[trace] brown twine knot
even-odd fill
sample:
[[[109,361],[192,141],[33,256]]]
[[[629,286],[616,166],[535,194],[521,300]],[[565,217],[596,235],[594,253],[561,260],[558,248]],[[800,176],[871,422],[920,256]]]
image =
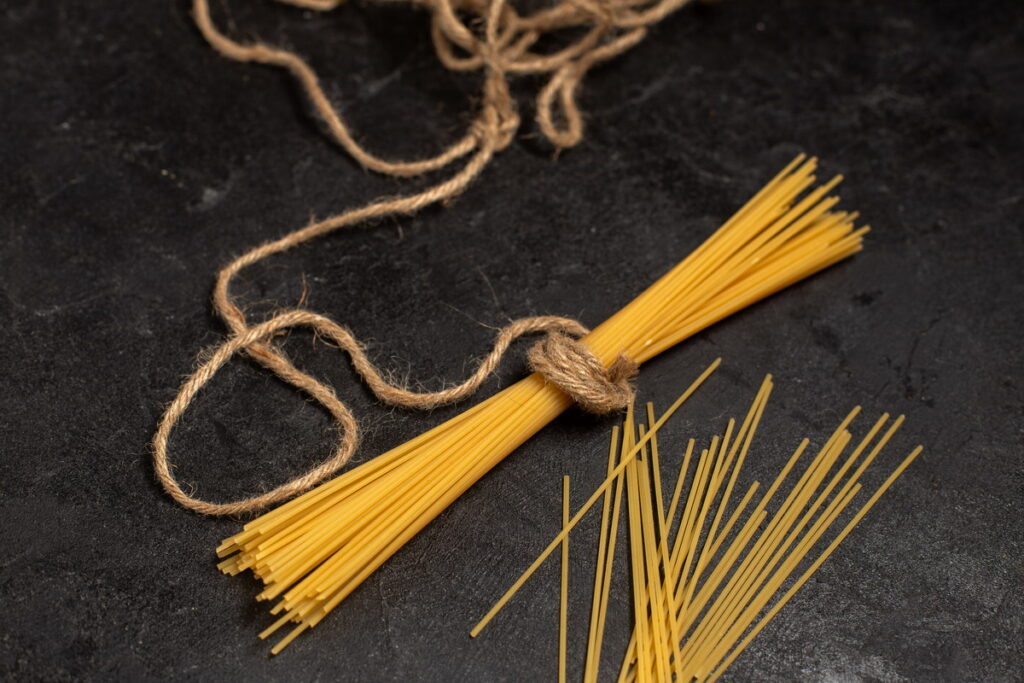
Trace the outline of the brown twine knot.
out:
[[[557,332],[553,332],[532,347],[526,356],[529,361],[529,368],[562,390],[584,410],[595,415],[604,415],[625,409],[635,394],[631,380],[635,377],[640,366],[624,355],[618,356],[609,368],[605,368],[595,354],[581,341]]]
[[[595,355],[583,342],[558,332],[552,332],[530,349],[528,359],[531,368],[568,395],[584,410],[599,415],[622,410],[631,402],[635,394],[631,381],[636,376],[639,365],[622,354],[606,369]]]

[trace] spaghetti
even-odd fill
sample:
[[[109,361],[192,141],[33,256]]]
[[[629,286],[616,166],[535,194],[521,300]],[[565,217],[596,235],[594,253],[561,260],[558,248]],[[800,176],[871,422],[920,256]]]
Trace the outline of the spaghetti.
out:
[[[257,599],[277,601],[271,612],[279,618],[260,635],[265,638],[291,623],[293,629],[271,649],[276,654],[307,629],[314,627],[395,552],[501,460],[572,404],[570,397],[536,373],[439,426],[257,518],[219,546],[220,568],[229,575],[251,570],[266,586]],[[583,338],[584,344],[605,368],[624,356],[639,364],[736,311],[859,251],[866,228],[854,228],[855,214],[832,210],[839,198],[826,196],[841,179],[837,178],[814,189],[816,160],[800,156],[787,166],[703,244],[619,312]],[[623,432],[622,441],[637,452],[650,442],[658,426],[702,383],[718,362],[705,371],[675,405],[633,443],[634,436]],[[637,488],[645,475],[619,465],[612,472]],[[644,505],[635,495],[627,497],[627,506]],[[653,558],[637,556],[637,567],[647,566]],[[588,506],[610,489],[610,483]],[[709,470],[704,477],[720,476]],[[619,482],[615,506],[622,490]]]
[[[656,431],[664,424],[647,405],[648,428],[636,423],[631,406],[621,430],[613,430],[608,475],[595,494],[605,495],[583,680],[587,683],[597,681],[615,538],[618,508],[609,522],[608,496],[614,484],[620,496],[625,471],[634,629],[617,679],[621,682],[716,680],[806,582],[922,451],[918,445],[814,558],[814,551],[863,489],[863,477],[903,423],[903,417],[881,416],[857,443],[848,429],[861,410],[854,407],[794,481],[787,485],[811,443],[804,438],[754,508],[747,511],[761,485],[754,481],[738,504],[730,506],[731,496],[773,387],[771,376],[765,378],[738,430],[731,418],[722,434],[713,436],[687,479],[695,441],[689,440],[667,513],[664,506]],[[496,606],[503,606],[540,564],[536,560]],[[497,611],[493,609],[471,633],[476,636]],[[773,498],[788,486],[788,492],[769,515]],[[583,508],[573,519],[577,522],[587,510]],[[568,534],[564,524],[558,541]],[[680,497],[688,480],[686,499]],[[680,500],[684,506],[676,521]]]

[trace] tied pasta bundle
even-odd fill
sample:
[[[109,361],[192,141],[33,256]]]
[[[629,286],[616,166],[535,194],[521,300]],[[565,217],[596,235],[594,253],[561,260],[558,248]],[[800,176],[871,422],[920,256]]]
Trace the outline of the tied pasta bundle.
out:
[[[247,524],[242,532],[224,541],[218,549],[221,570],[232,575],[250,569],[266,586],[257,599],[277,601],[271,611],[279,619],[261,634],[264,639],[290,622],[294,628],[271,649],[276,654],[302,632],[316,625],[395,552],[499,462],[573,403],[565,393],[535,373],[426,433],[314,489]],[[832,210],[839,198],[827,195],[841,177],[814,188],[816,160],[798,156],[703,244],[619,312],[583,338],[583,342],[606,368],[623,356],[639,364],[727,316],[859,251],[867,227],[854,228],[855,214]]]
[[[657,420],[652,404],[647,404],[647,426],[635,424],[631,405],[621,431],[613,428],[606,479],[570,520],[567,481],[563,481],[562,531],[471,632],[476,637],[549,555],[561,547],[563,564],[560,596],[559,679],[565,681],[569,533],[600,500],[602,511],[583,673],[584,683],[598,681],[621,511],[626,509],[633,630],[617,680],[623,683],[654,681],[715,681],[831,555],[923,449],[917,445],[853,514],[844,514],[863,488],[864,476],[905,420],[884,414],[856,441],[849,429],[861,408],[852,409],[798,476],[793,475],[809,448],[809,438],[800,443],[763,495],[758,496],[760,482],[754,481],[740,498],[736,484],[774,384],[767,376],[739,428],[733,418],[695,459],[695,440],[690,439],[683,454],[670,501],[666,509],[657,432],[680,404],[680,400]],[[823,540],[842,518],[848,518],[827,543]],[[683,396],[684,401],[703,380],[704,375]]]

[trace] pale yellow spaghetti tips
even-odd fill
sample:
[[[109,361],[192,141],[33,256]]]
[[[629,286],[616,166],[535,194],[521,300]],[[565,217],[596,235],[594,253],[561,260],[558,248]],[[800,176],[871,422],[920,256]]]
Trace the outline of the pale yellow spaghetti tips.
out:
[[[603,639],[608,603],[619,522],[622,496],[622,478],[620,473],[616,487],[613,507],[611,503],[613,489],[609,487],[605,490],[597,560],[595,566],[595,578],[592,596],[592,608],[588,631],[587,658],[585,663],[584,682],[596,681],[598,676],[601,646]],[[613,428],[609,454],[607,475],[610,479],[616,463],[618,451],[618,427]],[[631,429],[631,425],[628,421],[624,429]],[[623,455],[626,451],[625,442],[623,442]],[[656,437],[652,434],[652,445]]]
[[[811,444],[804,438],[753,510],[747,510],[760,486],[754,481],[737,504],[731,504],[735,484],[763,415],[773,385],[770,376],[766,378],[738,429],[734,420],[728,420],[723,434],[713,436],[688,477],[694,441],[688,443],[667,514],[664,510],[660,457],[653,433],[665,423],[648,404],[647,420],[655,426],[646,445],[632,446],[634,429],[644,436],[644,426],[634,427],[632,409],[628,412],[622,430],[622,460],[598,489],[598,494],[607,491],[625,465],[631,572],[630,588],[634,613],[633,632],[617,679],[622,682],[712,681],[717,679],[824,562],[923,449],[918,445],[897,467],[827,543],[823,540],[856,500],[864,485],[863,477],[904,421],[883,414],[858,441],[849,430],[860,409],[854,407],[793,481],[792,476]],[[614,560],[613,538],[605,538],[606,530],[618,520],[607,518],[608,505],[604,507],[596,573],[593,615],[584,662],[584,682],[597,680],[603,630],[592,625],[608,597],[607,569]]]
[[[229,574],[251,571],[266,585],[257,598],[272,601],[277,620],[260,635],[266,638],[288,624],[291,630],[271,651],[277,653],[303,631],[315,626],[396,551],[500,461],[572,404],[570,397],[536,373],[417,438],[314,489],[251,522],[220,546],[221,569]],[[855,215],[831,210],[839,199],[826,196],[839,178],[814,189],[816,160],[800,156],[784,169],[705,242],[629,304],[582,339],[605,368],[624,355],[639,364],[728,315],[861,250],[864,228],[854,228]],[[657,456],[652,438],[668,412],[640,436],[622,431],[622,444],[635,442],[612,469],[612,481],[629,481],[635,492],[624,501],[640,515],[647,504],[635,493],[647,485],[660,489],[659,475],[644,474]],[[689,528],[682,530],[687,541],[677,548],[652,547],[635,557],[636,568],[653,579],[653,568],[667,561],[694,568],[702,563],[701,549]],[[685,589],[678,597],[657,585],[654,608],[669,617],[667,626],[659,620],[641,635],[653,638],[651,648],[664,648],[663,638],[681,626],[672,611],[679,602],[693,599]],[[738,433],[720,446],[721,454],[709,455],[703,480],[728,489],[732,482],[724,477],[740,437]],[[650,520],[636,526],[637,533],[658,540],[665,524],[659,505],[650,505]],[[590,639],[596,639],[603,628],[606,599],[593,602]],[[604,498],[604,507],[618,506],[622,483],[613,494],[611,482],[585,508]],[[612,555],[607,555],[594,581],[606,593]],[[690,527],[712,515],[711,510],[688,509]],[[712,364],[683,397],[689,396],[714,368]],[[629,464],[646,445],[650,451],[634,466]],[[597,659],[588,664],[589,676],[596,675]],[[658,667],[644,646],[641,657]],[[614,533],[609,533],[605,552],[614,545]]]
[[[568,619],[569,562],[569,537],[567,533],[562,541],[559,619],[559,644],[558,648],[559,656],[558,678],[560,683],[566,683]],[[570,478],[566,475],[563,479],[562,496],[562,528],[564,532],[567,528],[570,518]]]

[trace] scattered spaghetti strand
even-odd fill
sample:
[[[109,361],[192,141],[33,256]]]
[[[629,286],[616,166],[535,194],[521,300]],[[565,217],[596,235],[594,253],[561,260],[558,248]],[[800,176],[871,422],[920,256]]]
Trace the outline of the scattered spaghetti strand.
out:
[[[687,477],[695,441],[688,442],[667,515],[663,511],[660,462],[655,434],[665,419],[655,420],[654,406],[647,405],[648,421],[654,425],[645,442],[634,446],[631,436],[637,428],[642,437],[645,427],[634,424],[634,410],[628,410],[622,429],[619,466],[611,469],[594,496],[609,490],[625,466],[634,629],[618,676],[620,682],[714,681],[721,675],[844,540],[923,449],[918,445],[895,469],[828,542],[823,541],[855,501],[865,485],[863,477],[899,429],[904,419],[882,415],[857,442],[849,430],[861,408],[853,408],[792,482],[810,442],[804,438],[755,507],[746,513],[760,485],[754,481],[740,501],[730,509],[731,495],[773,387],[771,376],[765,378],[738,430],[733,419],[728,420],[724,432],[713,436]],[[599,614],[609,595],[605,569],[614,559],[614,545],[604,535],[610,524],[604,506],[594,592],[594,614]],[[584,682],[597,680],[603,628],[590,627],[584,669]],[[769,514],[772,501],[784,490],[784,496]],[[543,552],[525,576],[529,575],[546,556]],[[682,511],[677,526],[674,518],[682,500]],[[613,432],[613,450],[617,442],[617,432]]]

